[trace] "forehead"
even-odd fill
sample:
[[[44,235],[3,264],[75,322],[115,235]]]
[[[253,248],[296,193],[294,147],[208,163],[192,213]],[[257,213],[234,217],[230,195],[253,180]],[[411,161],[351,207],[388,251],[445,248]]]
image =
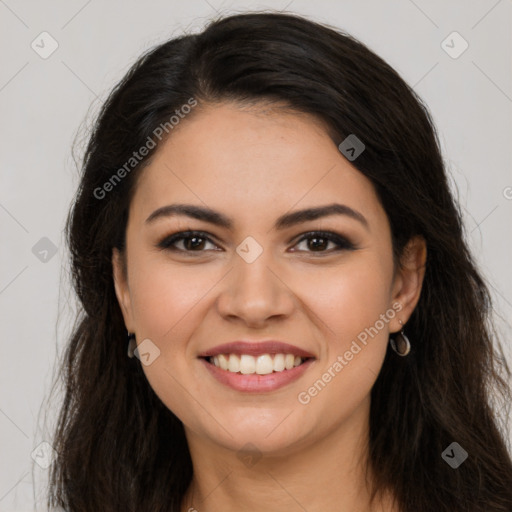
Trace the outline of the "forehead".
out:
[[[237,217],[273,212],[279,215],[285,210],[337,202],[342,202],[370,217],[383,215],[382,209],[370,181],[341,154],[322,123],[311,115],[256,109],[243,109],[231,104],[219,104],[205,109],[184,120],[159,149],[148,166],[142,171],[133,201],[133,207],[147,217],[154,209],[173,202],[189,202],[206,205],[217,210],[235,212]]]

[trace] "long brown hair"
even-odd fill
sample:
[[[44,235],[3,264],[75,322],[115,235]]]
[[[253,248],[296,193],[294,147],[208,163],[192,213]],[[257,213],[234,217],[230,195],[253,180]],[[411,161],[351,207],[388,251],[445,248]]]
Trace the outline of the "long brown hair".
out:
[[[490,294],[466,246],[460,212],[451,194],[434,124],[422,100],[386,62],[348,34],[294,15],[271,13],[249,13],[213,20],[202,33],[177,37],[143,54],[109,96],[98,117],[86,149],[80,185],[66,224],[74,286],[82,307],[60,368],[66,391],[53,441],[57,456],[51,470],[48,506],[63,506],[68,512],[177,511],[192,477],[192,464],[181,421],[154,394],[136,358],[128,359],[126,331],[113,286],[111,257],[113,246],[123,251],[128,209],[138,176],[154,151],[113,183],[112,178],[139,148],[192,97],[198,104],[191,117],[205,104],[222,101],[286,103],[293,111],[309,113],[324,121],[334,142],[338,145],[350,134],[358,134],[366,149],[352,164],[372,182],[391,224],[394,255],[398,258],[409,238],[422,235],[429,247],[422,296],[406,327],[414,350],[404,359],[389,351],[371,394],[370,431],[370,464],[375,480],[375,491],[390,490],[403,512],[510,512],[512,508],[512,464],[505,438],[508,414],[495,414],[510,402],[509,369],[496,355]],[[454,441],[468,453],[468,458],[455,470],[440,455]]]

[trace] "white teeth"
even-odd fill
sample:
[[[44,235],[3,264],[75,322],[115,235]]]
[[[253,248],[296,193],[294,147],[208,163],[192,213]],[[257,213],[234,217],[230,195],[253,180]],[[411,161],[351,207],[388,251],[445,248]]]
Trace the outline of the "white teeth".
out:
[[[243,374],[250,374],[255,373],[256,369],[256,361],[254,357],[252,356],[243,354],[240,358],[240,369],[239,371]]]
[[[273,367],[274,371],[279,372],[284,370],[285,368],[285,358],[284,354],[277,354],[274,356]]]
[[[236,373],[266,375],[275,372],[280,372],[285,370],[289,370],[303,363],[304,359],[298,356],[291,354],[281,354],[272,355],[265,354],[255,357],[251,355],[243,354],[240,356],[233,354],[220,354],[210,358],[210,362],[221,369]]]
[[[285,368],[288,370],[292,369],[294,366],[294,364],[295,358],[293,354],[287,354],[285,357]]]
[[[273,372],[273,362],[271,356],[267,354],[258,356],[256,363],[256,373],[260,375],[264,375],[269,374]]]
[[[233,354],[229,355],[228,367],[228,371],[236,373],[240,371],[240,361],[239,357]]]
[[[224,354],[219,354],[218,357],[219,364],[220,368],[224,370],[228,370],[228,364],[229,366],[228,360]]]

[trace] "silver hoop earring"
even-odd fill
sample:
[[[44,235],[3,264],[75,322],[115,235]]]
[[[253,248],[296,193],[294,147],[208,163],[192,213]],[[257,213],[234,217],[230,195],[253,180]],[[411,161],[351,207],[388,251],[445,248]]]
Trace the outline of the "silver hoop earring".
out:
[[[408,355],[411,349],[411,344],[407,336],[405,335],[402,322],[399,320],[400,324],[402,328],[400,332],[396,334],[394,338],[390,338],[390,343],[391,347],[399,356],[404,357]]]
[[[133,358],[134,356],[134,351],[137,347],[136,343],[135,334],[133,333],[129,333],[128,331],[128,349],[127,354],[129,358]]]

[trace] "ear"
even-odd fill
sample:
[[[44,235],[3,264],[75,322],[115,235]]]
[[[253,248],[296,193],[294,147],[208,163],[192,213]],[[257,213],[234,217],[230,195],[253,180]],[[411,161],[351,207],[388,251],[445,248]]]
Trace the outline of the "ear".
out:
[[[421,292],[425,273],[427,252],[426,243],[422,236],[416,236],[411,238],[404,248],[395,276],[392,291],[392,304],[399,303],[402,309],[398,310],[395,318],[389,322],[391,332],[397,332],[402,329],[399,320],[405,325],[413,312],[418,302]]]
[[[135,324],[132,313],[131,300],[127,277],[127,273],[125,257],[117,248],[113,248],[112,255],[113,276],[116,295],[122,312],[126,328],[130,332],[135,332]]]

